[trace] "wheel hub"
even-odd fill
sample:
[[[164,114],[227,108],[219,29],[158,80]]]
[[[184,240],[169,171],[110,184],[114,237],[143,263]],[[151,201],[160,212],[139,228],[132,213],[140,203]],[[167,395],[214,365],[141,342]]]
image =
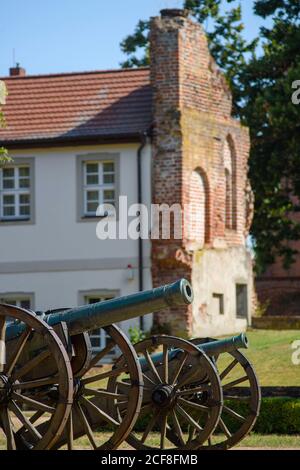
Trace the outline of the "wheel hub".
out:
[[[12,392],[12,387],[7,376],[3,374],[0,374],[0,402],[1,404],[5,403],[10,400],[9,399]]]
[[[155,405],[162,408],[170,406],[173,402],[175,398],[175,394],[174,387],[170,385],[162,384],[161,384],[153,390],[152,395],[152,400]]]

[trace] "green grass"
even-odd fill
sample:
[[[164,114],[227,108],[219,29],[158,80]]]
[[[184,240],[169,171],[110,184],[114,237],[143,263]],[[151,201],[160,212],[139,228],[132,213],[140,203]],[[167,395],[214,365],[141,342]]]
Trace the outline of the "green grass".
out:
[[[245,439],[236,449],[243,448],[280,449],[300,449],[300,435],[289,436],[287,435],[264,435],[252,434]],[[90,449],[87,438],[85,437],[75,442],[78,449]],[[160,439],[159,434],[153,433],[149,442],[153,446],[159,448],[159,443]],[[0,449],[4,449],[4,438],[0,436]],[[120,449],[132,449],[127,443],[123,443]]]
[[[300,366],[296,366],[292,364],[292,353],[295,351],[290,347],[295,340],[300,340],[300,331],[296,331],[292,330],[288,331],[258,330],[252,330],[247,333],[250,343],[250,347],[247,351],[243,351],[252,363],[257,373],[261,386],[300,386]]]

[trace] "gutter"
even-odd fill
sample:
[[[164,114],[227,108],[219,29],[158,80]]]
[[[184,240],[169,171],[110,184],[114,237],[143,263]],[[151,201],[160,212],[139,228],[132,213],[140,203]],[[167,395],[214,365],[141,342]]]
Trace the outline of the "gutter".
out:
[[[148,135],[146,131],[140,136],[141,144],[137,151],[137,176],[138,198],[138,204],[141,205],[142,203],[142,153],[146,145]],[[143,257],[143,241],[140,235],[138,242],[138,267],[139,289],[140,292],[144,290],[144,285],[143,272],[144,268]],[[144,318],[142,315],[139,320],[140,324],[140,328],[143,332],[144,328]]]

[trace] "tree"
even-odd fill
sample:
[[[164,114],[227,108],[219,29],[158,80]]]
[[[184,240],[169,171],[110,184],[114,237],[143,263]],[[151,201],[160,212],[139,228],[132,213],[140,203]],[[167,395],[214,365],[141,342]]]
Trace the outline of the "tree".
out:
[[[272,28],[262,28],[260,36],[263,42],[263,54],[259,57],[253,57],[243,70],[239,78],[241,86],[240,97],[244,104],[240,109],[240,115],[244,123],[250,127],[252,144],[250,162],[250,178],[255,194],[255,215],[252,232],[255,241],[257,265],[258,271],[264,271],[267,265],[272,264],[276,258],[280,257],[286,269],[294,262],[297,251],[294,242],[300,239],[300,225],[295,216],[300,210],[300,131],[300,100],[292,100],[292,96],[296,97],[295,87],[299,87],[300,71],[300,4],[299,0],[257,0],[255,4],[255,13],[263,18],[272,18]]]
[[[3,81],[0,81],[0,128],[5,126],[5,121],[3,113],[1,107],[5,104],[5,100],[7,95],[5,84]],[[9,156],[8,155],[7,150],[0,146],[0,166],[10,160]]]

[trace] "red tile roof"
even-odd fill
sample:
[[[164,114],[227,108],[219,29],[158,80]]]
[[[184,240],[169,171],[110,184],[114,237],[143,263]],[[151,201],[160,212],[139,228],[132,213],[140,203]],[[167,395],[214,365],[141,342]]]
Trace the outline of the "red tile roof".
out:
[[[84,140],[137,137],[141,132],[145,132],[151,125],[152,117],[152,102],[149,69],[131,69],[125,70],[74,73],[65,74],[1,78],[5,81],[8,91],[8,95],[4,109],[6,128],[0,130],[0,144],[9,144],[26,142]]]

